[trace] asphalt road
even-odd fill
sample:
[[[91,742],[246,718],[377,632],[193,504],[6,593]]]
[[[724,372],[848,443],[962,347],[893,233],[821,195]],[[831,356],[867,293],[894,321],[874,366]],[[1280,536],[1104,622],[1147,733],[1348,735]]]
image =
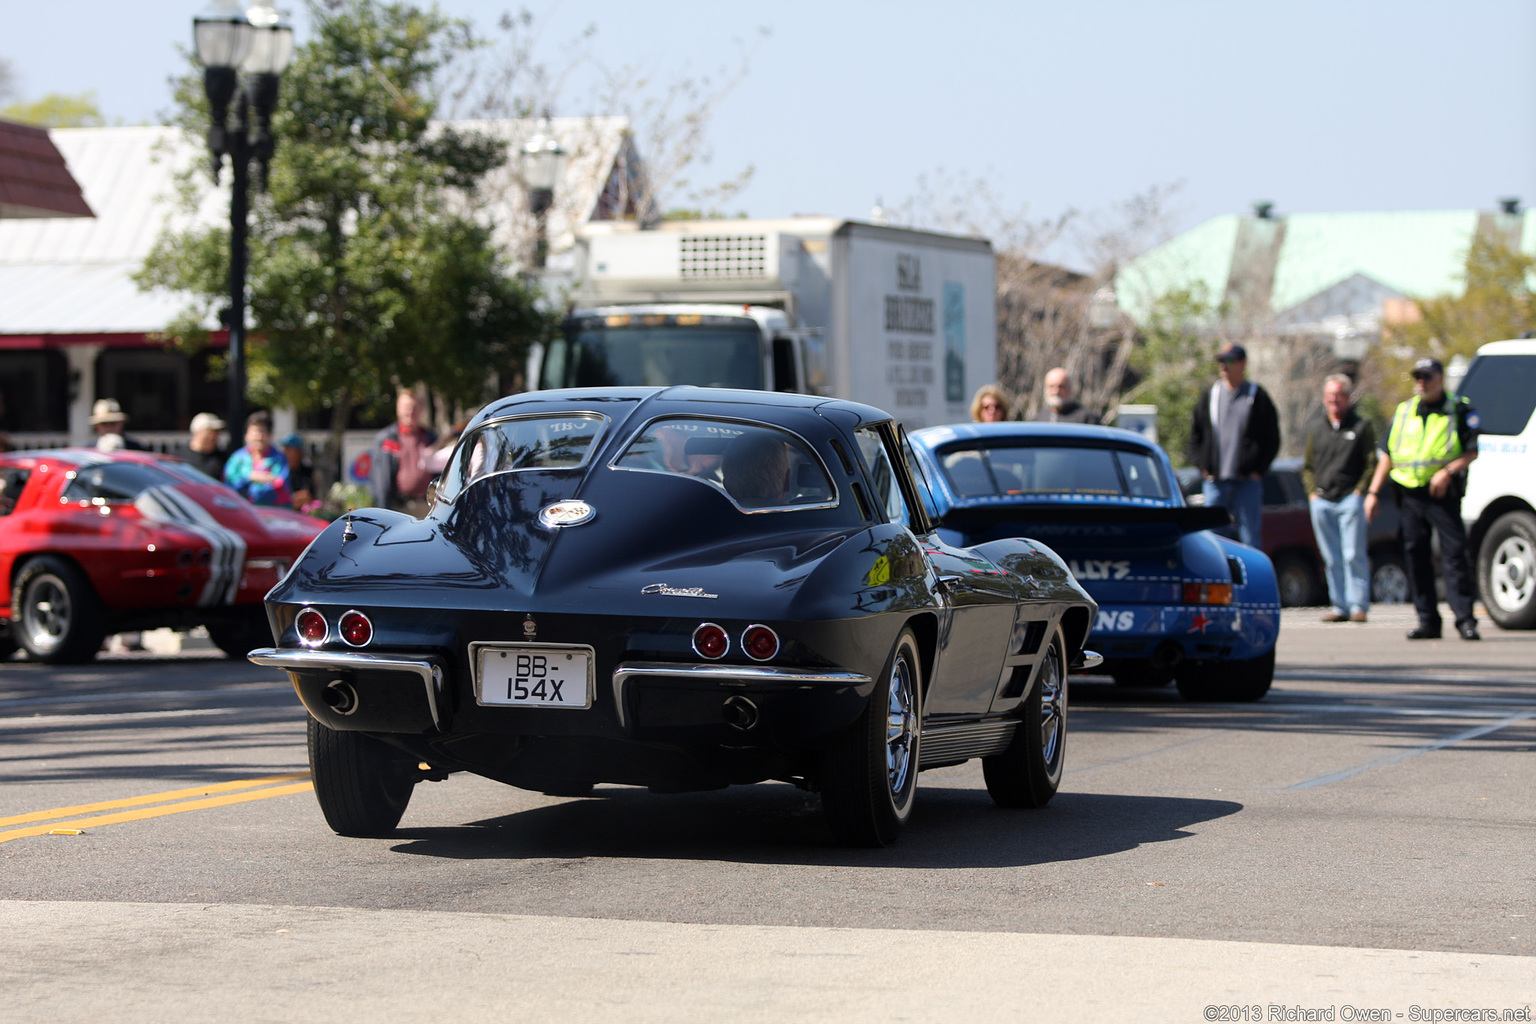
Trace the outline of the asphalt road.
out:
[[[1483,643],[1404,641],[1405,609],[1377,609],[1368,625],[1321,625],[1314,610],[1287,610],[1276,689],[1258,705],[1188,705],[1170,689],[1120,690],[1103,680],[1074,679],[1065,783],[1045,811],[1001,812],[987,799],[977,763],[924,774],[914,824],[892,849],[856,852],[833,847],[815,798],[780,784],[674,796],[602,786],[591,799],[546,798],[465,775],[420,786],[395,838],[346,840],[329,833],[307,788],[302,711],[281,677],[195,649],[175,656],[122,654],[68,670],[8,661],[0,681],[0,1019],[373,1020],[384,1014],[444,1019],[843,1020],[1038,1019],[1045,1006],[1057,1020],[1151,1019],[1285,1019],[1286,1009],[1383,1010],[1404,1021],[1435,1008],[1523,1008],[1536,996],[1536,635],[1486,629]]]

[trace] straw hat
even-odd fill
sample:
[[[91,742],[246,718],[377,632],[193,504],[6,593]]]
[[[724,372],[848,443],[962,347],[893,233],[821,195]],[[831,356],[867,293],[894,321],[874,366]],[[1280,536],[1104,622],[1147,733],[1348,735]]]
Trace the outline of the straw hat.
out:
[[[122,410],[117,400],[109,398],[95,400],[90,421],[91,425],[116,422],[124,422],[129,418]]]

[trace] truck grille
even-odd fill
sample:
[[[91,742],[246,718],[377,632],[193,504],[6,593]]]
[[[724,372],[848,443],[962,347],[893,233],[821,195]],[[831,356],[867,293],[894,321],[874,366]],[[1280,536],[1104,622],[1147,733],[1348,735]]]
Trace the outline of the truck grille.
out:
[[[767,276],[766,235],[742,235],[738,236],[686,236],[680,239],[680,276],[685,279],[760,278]]]

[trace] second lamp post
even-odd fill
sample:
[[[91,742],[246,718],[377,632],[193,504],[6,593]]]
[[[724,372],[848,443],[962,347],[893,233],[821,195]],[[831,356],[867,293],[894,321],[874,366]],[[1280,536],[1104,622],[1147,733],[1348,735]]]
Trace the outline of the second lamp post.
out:
[[[274,147],[270,126],[281,74],[287,67],[293,55],[293,29],[274,8],[271,0],[254,0],[247,11],[236,0],[214,0],[211,6],[193,19],[196,52],[205,69],[205,88],[212,116],[208,139],[216,181],[225,155],[229,156],[232,170],[229,300],[225,326],[228,330],[228,421],[233,441],[243,436],[245,412],[245,332],[247,244],[250,162],[256,160],[263,189]]]

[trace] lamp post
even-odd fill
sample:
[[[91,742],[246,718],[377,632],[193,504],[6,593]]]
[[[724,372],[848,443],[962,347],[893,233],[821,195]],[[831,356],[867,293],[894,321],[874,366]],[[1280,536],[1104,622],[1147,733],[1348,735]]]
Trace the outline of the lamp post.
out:
[[[536,221],[536,234],[533,266],[536,271],[542,271],[546,266],[548,250],[547,223],[549,209],[552,205],[555,186],[566,154],[549,129],[549,120],[547,116],[541,120],[537,133],[522,148],[519,160],[519,175],[528,195],[529,209]]]
[[[293,30],[269,0],[254,0],[247,11],[236,0],[213,0],[209,8],[192,19],[197,56],[205,69],[205,89],[212,113],[208,137],[214,177],[218,180],[224,156],[229,156],[232,171],[229,294],[230,303],[225,320],[228,331],[228,418],[232,435],[243,436],[245,410],[245,303],[250,163],[253,157],[258,164],[260,185],[264,190],[274,145],[270,130],[271,115],[277,98],[280,74],[287,68],[293,53]],[[233,125],[228,121],[233,106]]]

